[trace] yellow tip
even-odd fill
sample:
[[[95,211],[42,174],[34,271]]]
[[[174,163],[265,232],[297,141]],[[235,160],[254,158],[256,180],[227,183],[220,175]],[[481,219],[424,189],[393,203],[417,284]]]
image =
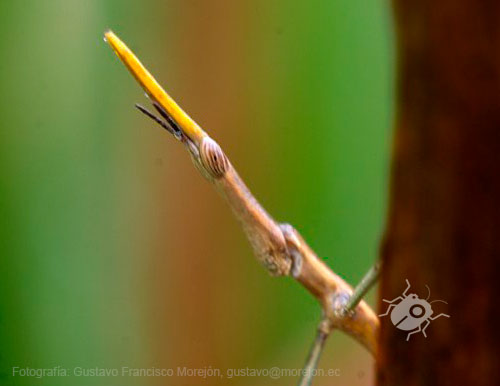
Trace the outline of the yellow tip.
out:
[[[206,134],[177,104],[164,90],[133,53],[111,30],[107,30],[104,35],[104,39],[108,42],[120,59],[126,66],[143,88],[149,96],[159,103],[177,123],[189,138],[199,147],[201,141]]]

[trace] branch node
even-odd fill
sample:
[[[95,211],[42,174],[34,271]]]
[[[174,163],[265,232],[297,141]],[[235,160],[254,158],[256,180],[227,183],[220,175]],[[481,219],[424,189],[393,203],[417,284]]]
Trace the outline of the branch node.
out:
[[[351,317],[354,315],[354,311],[350,310],[347,310],[347,306],[352,295],[347,292],[341,291],[343,292],[337,292],[332,295],[330,300],[331,308],[332,313],[334,321],[343,319],[347,317]]]

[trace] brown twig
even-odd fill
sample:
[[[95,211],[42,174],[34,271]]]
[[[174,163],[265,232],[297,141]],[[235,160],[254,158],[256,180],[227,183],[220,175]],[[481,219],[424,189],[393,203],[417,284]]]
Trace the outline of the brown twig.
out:
[[[343,312],[353,292],[350,286],[323,263],[295,229],[291,225],[278,223],[265,211],[246,186],[219,145],[204,132],[173,100],[161,87],[122,41],[113,32],[109,31],[104,34],[107,41],[146,91],[165,120],[155,117],[158,122],[184,144],[202,175],[215,186],[225,199],[242,226],[258,259],[273,276],[291,275],[319,300],[323,311],[323,321],[321,327],[322,344],[332,329],[337,328],[351,335],[367,348],[373,354],[375,351],[379,322],[378,318],[368,305],[359,299],[352,312]],[[141,108],[149,116],[154,115]]]

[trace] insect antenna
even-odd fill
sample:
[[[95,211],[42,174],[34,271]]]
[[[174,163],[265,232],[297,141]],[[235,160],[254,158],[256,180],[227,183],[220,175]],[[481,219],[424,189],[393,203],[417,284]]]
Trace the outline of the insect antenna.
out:
[[[432,301],[428,304],[431,304],[435,302],[442,302],[446,304],[448,304],[446,301],[442,300],[436,300]]]
[[[140,104],[135,104],[135,107],[144,114],[153,120],[164,128],[170,133],[179,139],[182,137],[182,132],[175,123],[172,119],[165,114],[167,121],[162,120]],[[155,108],[159,111],[162,116],[164,116],[160,109],[155,105]]]
[[[169,121],[171,120],[170,116],[167,113],[161,105],[160,105],[155,101],[151,101],[153,105],[160,115],[165,119]]]
[[[428,291],[428,295],[426,299],[426,302],[430,297],[431,293],[430,289],[428,285],[424,285],[427,287]]]
[[[175,132],[174,136],[175,135],[179,139],[182,135],[182,131],[177,124],[172,118],[172,117],[168,115],[164,108],[155,101],[152,101],[152,103],[155,108],[158,112],[172,128]]]
[[[146,108],[139,104],[135,104],[135,107],[144,114],[155,121],[155,122],[159,124],[163,127],[170,132],[171,130],[171,128],[162,120],[148,110]]]

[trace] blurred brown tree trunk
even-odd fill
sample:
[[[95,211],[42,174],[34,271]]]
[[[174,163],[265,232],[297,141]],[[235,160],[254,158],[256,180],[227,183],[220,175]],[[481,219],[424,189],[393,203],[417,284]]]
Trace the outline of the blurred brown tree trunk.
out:
[[[500,0],[394,0],[398,54],[398,96],[390,206],[386,236],[382,254],[385,266],[382,274],[379,311],[387,307],[380,299],[392,299],[404,292],[406,277],[413,286],[410,291],[425,299],[427,295],[426,283],[432,291],[431,299],[444,299],[450,304],[436,303],[432,305],[435,315],[443,311],[452,317],[430,321],[426,338],[420,333],[413,335],[407,343],[405,332],[397,329],[388,317],[382,318],[377,380],[378,386],[407,385],[500,385],[500,319],[498,311],[500,291]]]

